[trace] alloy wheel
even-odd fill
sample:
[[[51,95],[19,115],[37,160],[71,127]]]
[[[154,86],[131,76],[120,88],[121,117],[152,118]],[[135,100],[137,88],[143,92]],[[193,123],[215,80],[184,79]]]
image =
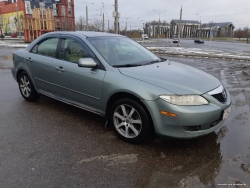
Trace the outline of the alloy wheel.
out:
[[[117,107],[114,112],[113,117],[115,128],[120,135],[126,138],[133,138],[137,137],[140,133],[142,129],[142,121],[140,115],[136,109],[131,106],[124,104],[122,104]]]
[[[31,93],[31,87],[29,79],[24,75],[20,78],[20,88],[22,93],[25,97],[29,97]]]

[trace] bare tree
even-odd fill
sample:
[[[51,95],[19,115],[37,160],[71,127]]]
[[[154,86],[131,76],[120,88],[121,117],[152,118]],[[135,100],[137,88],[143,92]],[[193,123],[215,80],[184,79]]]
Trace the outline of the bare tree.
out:
[[[243,38],[243,32],[241,28],[240,28],[236,30],[235,29],[234,36],[240,39]]]
[[[82,16],[79,16],[76,22],[76,30],[79,31],[83,31],[84,30],[86,25],[85,20],[86,19]]]
[[[94,23],[91,23],[90,27],[94,29],[92,30],[98,31],[102,31],[103,25],[103,24],[102,20],[98,19],[96,19],[92,22]]]
[[[249,32],[249,27],[247,26],[248,27],[244,27],[243,31],[244,33],[244,37],[247,38],[247,42],[248,44]]]
[[[170,24],[165,20],[163,20],[162,23],[162,25],[166,26]]]

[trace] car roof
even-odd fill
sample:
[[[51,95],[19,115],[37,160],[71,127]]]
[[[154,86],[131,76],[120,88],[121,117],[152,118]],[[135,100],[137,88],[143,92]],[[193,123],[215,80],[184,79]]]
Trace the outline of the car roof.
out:
[[[77,36],[84,36],[88,38],[91,37],[112,37],[117,36],[121,37],[123,35],[114,34],[103,32],[87,31],[73,31],[69,32],[63,31],[58,31],[54,32],[47,33],[50,34],[54,33],[53,34],[57,33],[62,34],[69,34]]]

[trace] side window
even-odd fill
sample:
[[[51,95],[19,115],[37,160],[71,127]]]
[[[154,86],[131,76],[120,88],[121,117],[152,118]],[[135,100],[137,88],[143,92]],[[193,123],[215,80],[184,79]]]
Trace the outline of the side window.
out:
[[[68,61],[76,63],[78,63],[80,58],[94,57],[93,56],[93,54],[90,54],[87,49],[78,42],[73,39],[69,38],[63,38],[61,39],[62,41],[60,49],[59,58],[59,59]]]
[[[40,54],[43,55],[52,57],[56,57],[56,53],[57,45],[59,39],[57,38],[50,38],[46,40],[41,43],[33,48],[31,52],[34,53]]]

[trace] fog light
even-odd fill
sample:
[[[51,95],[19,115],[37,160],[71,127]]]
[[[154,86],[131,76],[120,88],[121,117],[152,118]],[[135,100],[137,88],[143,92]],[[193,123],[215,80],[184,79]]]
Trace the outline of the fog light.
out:
[[[182,128],[186,131],[198,131],[202,128],[199,126],[186,126]]]
[[[177,117],[178,115],[173,113],[164,111],[160,111],[161,114],[164,115],[172,117]]]

